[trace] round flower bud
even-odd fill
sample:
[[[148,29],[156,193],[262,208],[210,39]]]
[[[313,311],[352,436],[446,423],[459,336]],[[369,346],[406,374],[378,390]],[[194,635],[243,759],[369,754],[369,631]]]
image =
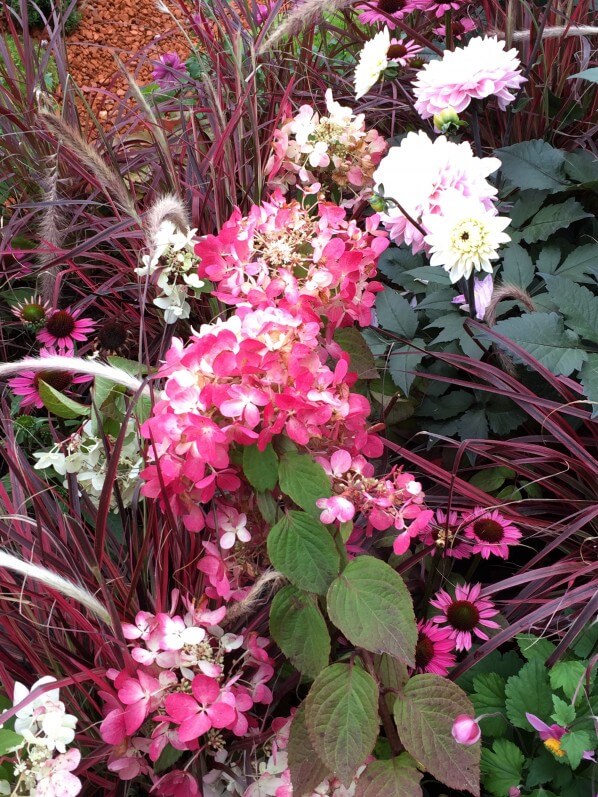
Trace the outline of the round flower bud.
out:
[[[387,208],[387,204],[384,198],[379,195],[375,194],[369,199],[369,203],[373,210],[377,212],[384,212]]]
[[[456,717],[452,727],[452,736],[458,743],[468,746],[475,744],[481,738],[481,731],[478,722],[473,718],[465,714],[461,714]]]
[[[464,124],[460,119],[455,109],[449,106],[433,116],[433,122],[435,130],[443,134],[450,132],[452,128],[457,129]]]

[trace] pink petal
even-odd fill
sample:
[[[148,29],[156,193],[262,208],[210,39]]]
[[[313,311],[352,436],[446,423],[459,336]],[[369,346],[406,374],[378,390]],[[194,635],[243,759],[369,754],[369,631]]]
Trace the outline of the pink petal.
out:
[[[184,721],[195,714],[199,711],[199,707],[196,701],[191,695],[179,693],[175,693],[166,696],[164,703],[167,712],[174,721],[180,723]]]
[[[193,694],[198,702],[205,706],[212,704],[216,701],[220,693],[220,688],[216,680],[208,677],[202,674],[198,674],[194,679],[192,683],[192,688]]]
[[[179,726],[178,733],[179,739],[183,742],[187,742],[195,740],[212,728],[212,723],[209,717],[206,713],[202,712],[186,720]]]
[[[220,701],[211,706],[207,712],[211,720],[213,727],[218,728],[225,728],[235,721],[236,713],[234,708]]]

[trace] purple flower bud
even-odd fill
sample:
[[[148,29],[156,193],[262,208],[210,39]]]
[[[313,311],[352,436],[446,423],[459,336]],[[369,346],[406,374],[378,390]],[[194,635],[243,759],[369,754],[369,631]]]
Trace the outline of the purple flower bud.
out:
[[[460,744],[470,746],[476,743],[481,738],[481,731],[477,720],[465,714],[461,714],[456,717],[452,727],[452,737]]]

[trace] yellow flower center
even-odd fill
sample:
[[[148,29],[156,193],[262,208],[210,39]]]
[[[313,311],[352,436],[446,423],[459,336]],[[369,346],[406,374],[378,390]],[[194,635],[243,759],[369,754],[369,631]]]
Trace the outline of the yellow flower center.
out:
[[[562,750],[560,741],[552,736],[544,741],[544,746],[551,752],[558,757],[564,757],[566,753]]]
[[[451,234],[451,247],[462,255],[474,255],[484,249],[487,244],[487,230],[484,224],[477,219],[473,218],[461,220],[454,228]]]

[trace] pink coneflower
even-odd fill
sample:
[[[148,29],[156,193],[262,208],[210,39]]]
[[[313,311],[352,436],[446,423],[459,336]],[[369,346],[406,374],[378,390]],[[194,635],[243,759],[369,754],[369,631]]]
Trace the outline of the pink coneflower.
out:
[[[22,397],[20,409],[26,411],[31,408],[41,409],[44,405],[39,393],[39,383],[44,382],[60,392],[67,390],[70,386],[90,381],[93,377],[85,374],[75,375],[67,371],[55,370],[40,371],[24,370],[19,375],[8,380],[8,384],[14,394]],[[39,351],[41,357],[54,356],[60,352],[44,349]]]
[[[486,510],[477,507],[472,514],[465,518],[465,536],[474,541],[473,552],[481,554],[482,558],[487,559],[493,554],[507,559],[509,555],[509,546],[518,544],[522,536],[521,532],[496,510]]]
[[[468,17],[464,17],[457,20],[451,20],[451,35],[454,40],[459,40],[477,28],[476,23]],[[446,34],[446,25],[441,25],[434,29],[434,33],[441,38],[445,38]]]
[[[442,18],[447,12],[459,10],[464,4],[464,0],[422,0],[421,6],[421,10],[427,12],[432,12],[436,18]]]
[[[16,304],[11,308],[11,312],[25,325],[37,329],[44,324],[48,313],[50,309],[49,303],[36,294],[35,296]]]
[[[390,30],[394,29],[402,18],[416,10],[420,5],[420,0],[371,0],[371,2],[357,4],[356,9],[362,11],[359,18],[360,22],[364,24],[370,24],[381,23],[386,25]]]
[[[462,517],[455,511],[451,511],[447,514],[442,510],[436,510],[433,521],[424,533],[422,540],[426,545],[435,544],[438,551],[447,557],[458,559],[468,558],[472,552],[471,546],[463,539],[464,525]]]
[[[409,61],[417,56],[422,51],[422,47],[412,40],[408,39],[400,39],[392,38],[387,53],[387,59],[389,63],[394,63],[404,67],[408,65]]]
[[[482,626],[488,628],[499,628],[499,624],[490,619],[499,613],[491,601],[480,598],[481,588],[480,584],[456,586],[454,599],[444,590],[440,590],[430,602],[431,605],[441,610],[442,613],[432,618],[431,622],[439,624],[447,624],[451,630],[451,637],[454,641],[456,650],[470,650],[473,643],[473,635],[482,640],[489,640],[488,635],[482,630]]]
[[[455,657],[453,653],[454,645],[450,630],[446,628],[440,628],[431,621],[424,622],[420,621],[418,625],[418,640],[416,645],[415,662],[416,667],[415,671],[419,673],[429,672],[442,676],[446,676],[448,672],[455,664]]]
[[[88,318],[79,318],[81,310],[73,310],[67,309],[53,311],[47,319],[43,329],[37,334],[37,339],[47,347],[55,347],[60,350],[67,351],[73,350],[76,341],[84,342],[95,327],[95,322]]]

